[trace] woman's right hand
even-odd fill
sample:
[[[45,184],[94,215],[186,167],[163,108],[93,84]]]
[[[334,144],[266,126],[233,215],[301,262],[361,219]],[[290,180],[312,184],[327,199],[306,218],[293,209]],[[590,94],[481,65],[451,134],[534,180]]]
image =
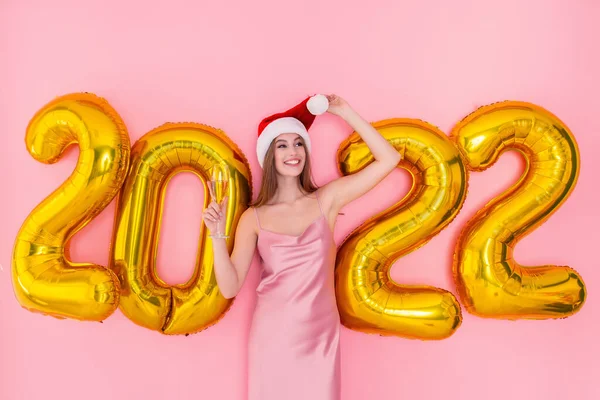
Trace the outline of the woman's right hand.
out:
[[[219,227],[223,231],[225,224],[225,210],[227,203],[228,198],[226,196],[222,202],[220,207],[216,202],[211,202],[207,208],[203,212],[202,216],[204,223],[209,230],[211,234],[216,234]]]

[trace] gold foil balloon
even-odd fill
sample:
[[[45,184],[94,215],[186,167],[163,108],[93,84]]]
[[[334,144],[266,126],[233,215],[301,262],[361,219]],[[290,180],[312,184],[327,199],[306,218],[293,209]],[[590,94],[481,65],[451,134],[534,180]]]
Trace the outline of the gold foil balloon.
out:
[[[583,279],[570,267],[549,265],[524,268],[513,259],[514,248],[518,242],[550,217],[568,197],[576,184],[579,168],[579,152],[573,135],[559,119],[541,107],[521,102],[502,102],[481,108],[461,121],[453,130],[453,138],[471,170],[482,171],[494,164],[505,150],[517,150],[525,156],[526,166],[523,176],[508,190],[491,201],[468,222],[461,234],[455,250],[454,274],[460,295],[468,311],[479,316],[512,319],[537,319],[566,317],[577,311],[583,304],[586,294]]]
[[[399,151],[403,158],[398,166],[409,171],[414,180],[410,192],[389,209],[371,218],[348,236],[338,251],[335,276],[338,306],[343,324],[348,328],[362,332],[422,339],[442,339],[452,335],[461,323],[460,305],[452,294],[445,290],[427,286],[411,286],[395,284],[390,278],[389,270],[396,260],[422,246],[449,224],[458,213],[466,197],[467,185],[467,172],[453,143],[438,129],[422,121],[407,119],[393,119],[375,123],[374,127]],[[354,134],[342,143],[338,151],[339,170],[345,175],[357,172],[373,161],[373,156],[359,136]]]
[[[200,331],[217,322],[229,308],[231,301],[221,295],[217,285],[213,267],[213,256],[210,240],[203,224],[200,235],[198,257],[195,272],[188,282],[182,285],[169,286],[157,276],[155,266],[157,244],[165,191],[170,178],[180,171],[191,171],[201,178],[206,194],[204,208],[210,203],[207,184],[211,177],[209,170],[216,165],[229,170],[229,181],[227,189],[228,201],[225,227],[220,227],[230,236],[227,240],[228,249],[232,251],[235,227],[251,198],[251,177],[247,160],[235,144],[221,131],[207,126],[191,123],[176,124],[166,124],[146,134],[133,146],[131,168],[118,200],[112,257],[112,267],[119,277],[122,287],[120,308],[125,315],[138,325],[167,334],[186,334]]]
[[[111,270],[99,265],[84,263],[73,263],[69,260],[68,243],[71,237],[88,223],[108,205],[118,192],[127,174],[130,150],[129,139],[125,126],[116,112],[106,101],[92,94],[71,94],[57,98],[38,111],[27,128],[26,141],[27,150],[36,160],[50,164],[59,160],[66,148],[73,144],[78,144],[80,153],[75,171],[60,187],[38,205],[25,220],[16,238],[13,255],[12,278],[16,296],[20,304],[27,309],[60,318],[101,321],[111,315],[118,306],[119,298],[119,285],[117,277]]]

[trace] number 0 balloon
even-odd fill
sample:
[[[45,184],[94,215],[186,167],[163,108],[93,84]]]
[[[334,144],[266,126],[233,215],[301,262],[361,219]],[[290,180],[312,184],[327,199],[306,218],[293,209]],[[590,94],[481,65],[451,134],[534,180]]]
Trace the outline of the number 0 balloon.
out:
[[[186,334],[200,331],[215,323],[224,315],[231,303],[221,295],[217,285],[213,267],[213,256],[204,224],[202,226],[196,270],[188,283],[171,287],[158,278],[155,268],[157,243],[165,190],[170,178],[180,171],[190,171],[200,177],[204,187],[204,193],[208,194],[209,169],[215,165],[228,169],[230,177],[227,194],[229,198],[226,216],[225,233],[233,232],[251,197],[251,176],[247,161],[239,149],[222,131],[203,125],[191,123],[164,125],[148,133],[138,140],[132,150],[131,168],[118,200],[113,251],[113,267],[122,285],[120,308],[126,316],[139,325],[168,334]],[[233,234],[227,241],[230,252],[233,246]],[[209,204],[210,197],[206,194],[204,208]]]

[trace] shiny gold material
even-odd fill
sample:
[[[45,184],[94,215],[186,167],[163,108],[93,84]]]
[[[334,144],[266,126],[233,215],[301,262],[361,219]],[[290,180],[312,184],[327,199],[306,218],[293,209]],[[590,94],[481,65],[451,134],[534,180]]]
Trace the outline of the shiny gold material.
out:
[[[129,161],[130,145],[126,128],[116,111],[104,100],[92,94],[70,94],[58,98],[44,106],[31,120],[26,133],[26,145],[29,152],[36,160],[47,164],[56,163],[71,144],[78,144],[80,153],[75,171],[61,186],[39,204],[25,220],[16,238],[13,255],[12,278],[16,296],[20,304],[28,310],[60,318],[71,318],[81,320],[101,321],[111,315],[118,306],[119,298],[119,285],[116,275],[110,270],[99,265],[69,262],[68,243],[72,236],[86,225],[110,203],[119,190],[126,176]]]
[[[213,254],[205,226],[201,228],[198,256],[195,272],[189,281],[183,285],[169,286],[157,276],[155,268],[156,251],[165,190],[171,177],[182,171],[194,172],[201,180],[205,190],[204,209],[210,200],[207,183],[210,179],[210,169],[213,165],[218,164],[229,169],[228,202],[225,226],[220,228],[226,235],[234,232],[240,217],[247,207],[251,197],[251,176],[247,160],[235,144],[220,130],[194,123],[175,124],[166,124],[146,134],[133,146],[131,168],[118,200],[112,254],[113,268],[119,277],[122,287],[120,308],[125,315],[138,325],[167,334],[187,334],[200,331],[216,323],[225,313],[232,302],[221,295],[217,285],[213,267]],[[227,239],[228,249],[232,252],[234,235]]]
[[[536,105],[520,102],[503,102],[483,107],[468,116],[455,127],[452,136],[471,171],[483,171],[495,163],[504,151],[516,150],[524,155],[526,162],[525,173],[512,187],[489,203],[472,218],[463,229],[455,250],[454,275],[463,303],[469,312],[484,317],[512,319],[539,319],[568,317],[580,309],[586,296],[585,286],[581,277],[570,267],[549,265],[524,268],[513,259],[514,248],[519,241],[545,221],[564,203],[576,184],[579,168],[579,152],[574,138],[569,130],[556,116]]]
[[[449,224],[458,213],[466,197],[467,185],[467,173],[455,145],[438,129],[422,121],[407,119],[394,119],[379,122],[372,125],[401,153],[403,159],[398,166],[408,170],[414,179],[412,188],[407,195],[392,207],[367,221],[348,236],[338,251],[335,276],[338,305],[343,325],[357,331],[419,339],[443,339],[451,336],[460,325],[462,319],[459,303],[451,293],[445,290],[427,286],[396,285],[389,277],[389,269],[396,260],[422,246]],[[373,161],[372,154],[356,133],[341,144],[338,153],[339,170],[345,175],[357,172]]]

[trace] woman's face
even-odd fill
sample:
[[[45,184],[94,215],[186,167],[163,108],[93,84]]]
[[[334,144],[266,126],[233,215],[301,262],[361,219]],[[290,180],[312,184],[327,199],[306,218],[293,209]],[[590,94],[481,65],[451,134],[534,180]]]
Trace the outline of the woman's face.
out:
[[[274,141],[274,155],[276,171],[281,175],[286,176],[299,176],[304,169],[306,158],[306,153],[303,141],[299,135],[294,133],[280,134]]]

